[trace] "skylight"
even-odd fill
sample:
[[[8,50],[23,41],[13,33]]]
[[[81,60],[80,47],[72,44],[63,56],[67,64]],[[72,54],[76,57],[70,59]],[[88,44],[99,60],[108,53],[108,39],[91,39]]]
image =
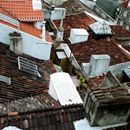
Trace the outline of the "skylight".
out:
[[[19,56],[18,59],[18,64],[19,70],[20,70],[24,72],[31,74],[38,77],[41,77],[40,73],[38,72],[38,68],[36,64],[33,62],[25,58]]]

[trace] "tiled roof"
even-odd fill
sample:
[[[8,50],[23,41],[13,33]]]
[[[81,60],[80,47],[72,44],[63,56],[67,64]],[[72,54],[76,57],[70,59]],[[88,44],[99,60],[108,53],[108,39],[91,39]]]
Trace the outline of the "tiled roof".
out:
[[[10,78],[11,78],[11,85],[7,85],[6,83],[2,82],[0,82],[0,89],[1,87],[0,94],[0,102],[3,102],[13,100],[30,96],[37,95],[44,92],[44,91],[48,90],[48,87],[50,78],[50,74],[54,73],[55,71],[54,67],[51,61],[45,61],[36,59],[29,56],[23,55],[21,55],[21,56],[30,60],[36,63],[38,67],[38,70],[41,76],[41,78],[39,78],[30,74],[20,71],[19,71],[18,67],[18,63],[17,59],[18,55],[14,54],[15,53],[9,51],[9,47],[3,44],[0,44],[0,75],[6,76]]]
[[[98,103],[99,107],[104,106],[109,106],[123,104],[130,103],[130,95],[128,91],[129,91],[128,89],[120,87],[113,87],[109,88],[103,88],[93,89],[90,95],[91,95],[92,99],[97,103]]]
[[[88,85],[93,89],[94,88],[99,88],[100,85],[105,78],[105,75],[102,75],[92,78],[88,81]]]
[[[18,24],[20,24],[19,27],[14,25],[7,21],[0,20],[0,23],[2,23],[11,27],[15,28],[32,35],[39,38],[42,38],[42,31],[38,29],[35,27],[33,22],[41,20],[39,21],[42,21],[43,20],[41,11],[37,11],[32,9],[32,0],[21,0],[17,1],[19,0],[8,1],[0,0],[0,13],[1,13],[12,18],[15,18],[19,20],[19,18],[20,16],[20,19],[25,18],[23,17],[27,18],[19,21],[22,21]],[[46,38],[46,40],[49,42],[53,43],[53,41],[51,37],[47,31]],[[14,16],[15,12],[17,16],[17,17]],[[14,6],[11,5],[15,4],[14,5]],[[9,5],[9,9],[8,7]],[[32,17],[31,15],[32,13]],[[26,5],[23,5],[24,4]]]
[[[29,21],[31,22],[38,21],[42,21],[43,17],[42,19],[42,11],[40,10],[33,10],[32,4],[32,0],[7,0],[9,1],[5,0],[0,0],[0,8],[4,9],[8,14],[14,17],[20,21],[29,22]]]
[[[100,40],[91,39],[86,42],[82,43],[75,44],[69,45],[71,50],[75,57],[77,61],[80,65],[83,63],[89,63],[91,55],[98,54],[108,54],[111,58],[110,65],[118,64],[121,63],[126,62],[129,60],[126,57],[120,50],[116,44],[116,41],[110,38],[105,38],[107,39],[98,39]]]
[[[74,126],[73,121],[79,120],[84,118],[83,107],[84,106],[78,105],[74,105],[70,106],[66,106],[56,109],[43,110],[39,111],[29,112],[24,114],[20,114],[15,116],[8,116],[0,117],[0,129],[2,129],[4,127],[11,125],[11,126],[15,126],[24,130],[75,130]]]
[[[116,38],[125,37],[130,37],[130,32],[122,27],[123,26],[116,25],[117,26],[112,25],[114,26],[111,26],[112,31],[114,34]]]
[[[123,48],[130,52],[130,45],[122,45]]]
[[[11,113],[17,113],[15,112],[20,113],[34,111],[43,110],[53,108],[58,108],[62,106],[58,103],[60,102],[55,101],[48,93],[44,92],[44,93],[37,96],[34,96],[21,99],[16,100],[9,102],[5,102],[0,104],[0,116],[5,115],[9,115]]]
[[[21,22],[20,25],[20,30],[27,33],[37,37],[40,38],[42,38],[42,31],[34,27],[34,25],[30,23],[29,25],[29,23]],[[53,41],[49,33],[50,32],[46,32],[46,40],[49,42],[53,43]]]
[[[96,22],[95,20],[89,17],[84,13],[78,13],[80,14],[70,15],[65,17],[63,26],[64,28],[64,40],[67,41],[68,41],[68,37],[70,36],[70,32],[71,28],[83,28],[88,30],[89,27],[88,26],[93,23]],[[58,28],[59,26],[60,21],[57,20],[53,22],[55,23]]]
[[[59,7],[66,8],[67,12],[67,15],[77,13],[82,12],[86,9],[82,6],[84,5],[80,5],[82,4],[78,1],[72,0],[67,0],[69,1],[65,1],[62,5],[59,5]]]

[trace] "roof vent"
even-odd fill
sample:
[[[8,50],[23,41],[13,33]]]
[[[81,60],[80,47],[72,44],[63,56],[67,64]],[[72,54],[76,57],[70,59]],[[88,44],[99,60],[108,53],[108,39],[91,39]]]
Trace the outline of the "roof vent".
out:
[[[14,53],[18,53],[21,54],[22,52],[22,38],[20,33],[14,32],[9,34],[10,40],[10,50],[16,52]]]
[[[0,75],[0,81],[6,83],[8,84],[6,85],[11,85],[11,78],[9,78],[5,76]]]
[[[32,0],[32,5],[34,10],[42,10],[42,5],[41,0]]]
[[[89,34],[88,34],[87,30],[83,29],[79,29],[73,28],[75,29],[71,29],[70,36],[69,40],[70,40],[72,44],[83,42],[87,41],[88,39]]]
[[[96,22],[94,23],[89,25],[93,32],[97,35],[112,35],[112,33],[111,29],[107,23],[105,22]]]
[[[27,59],[22,57],[18,57],[18,64],[19,70],[20,70],[27,73],[34,75],[38,77],[41,77],[41,75],[39,74],[37,65],[31,61]]]

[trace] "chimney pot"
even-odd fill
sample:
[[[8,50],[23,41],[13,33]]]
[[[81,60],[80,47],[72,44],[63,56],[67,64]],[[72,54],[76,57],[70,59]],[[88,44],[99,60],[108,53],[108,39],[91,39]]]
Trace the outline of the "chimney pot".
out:
[[[46,26],[45,28],[46,21],[43,21],[42,24],[42,40],[45,41],[46,39]]]

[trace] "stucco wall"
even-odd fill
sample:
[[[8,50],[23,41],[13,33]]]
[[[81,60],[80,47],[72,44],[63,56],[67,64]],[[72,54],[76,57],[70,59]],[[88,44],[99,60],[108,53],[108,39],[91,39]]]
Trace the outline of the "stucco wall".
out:
[[[23,53],[27,54],[36,58],[42,59],[44,60],[48,60],[50,59],[51,45],[52,44],[50,44],[46,41],[42,41],[42,40],[29,34],[25,33],[21,31],[10,27],[3,24],[0,24],[0,42],[4,43],[5,44],[9,45],[10,41],[9,40],[9,33],[11,33],[15,31],[19,33],[21,33],[22,37],[23,51]]]

